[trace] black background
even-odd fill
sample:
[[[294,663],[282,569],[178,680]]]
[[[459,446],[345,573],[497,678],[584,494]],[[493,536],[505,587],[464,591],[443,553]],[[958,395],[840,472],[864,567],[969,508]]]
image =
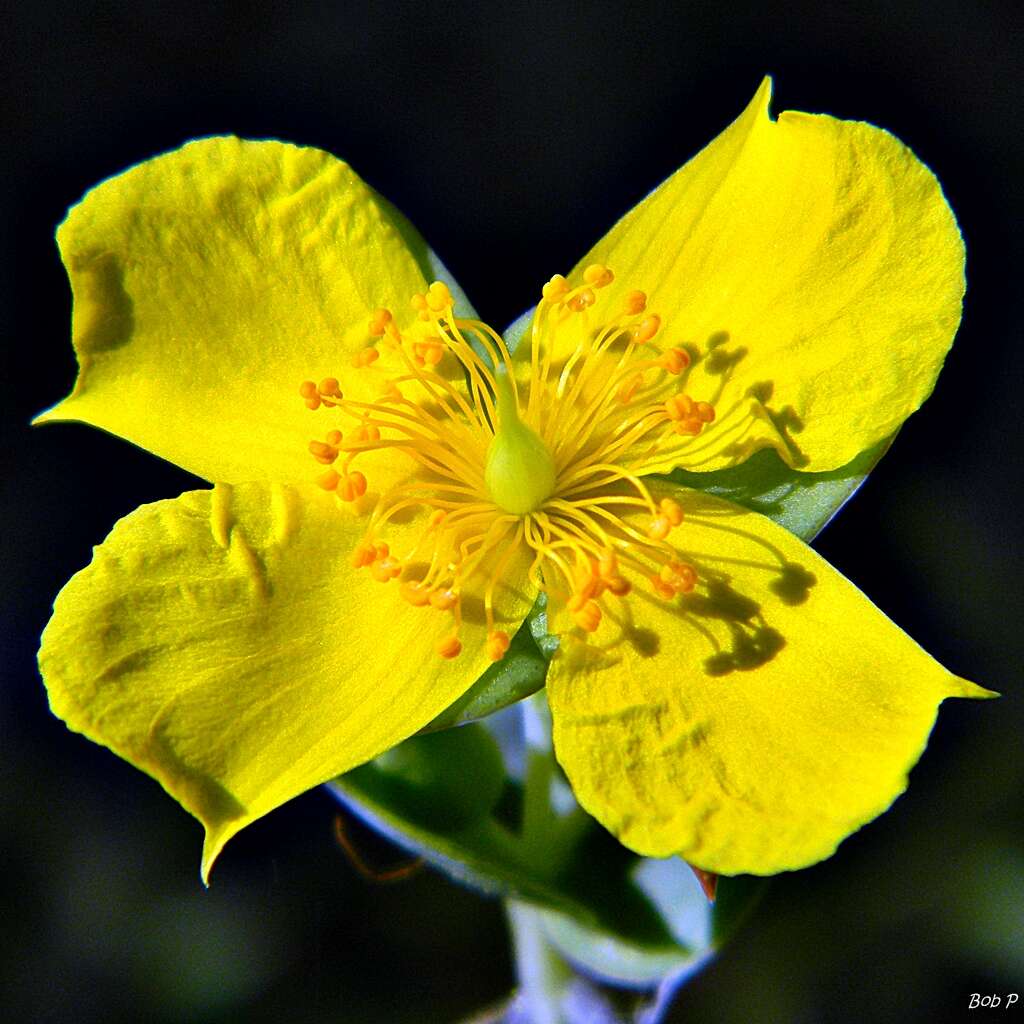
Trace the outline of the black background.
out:
[[[1006,694],[998,704],[948,704],[907,796],[824,865],[776,881],[753,923],[679,998],[673,1021],[888,1021],[959,1019],[972,993],[1024,991],[1024,857],[1022,853],[1020,460],[1021,404],[1021,5],[1013,3],[572,4],[547,5],[89,3],[11,6],[0,22],[6,69],[2,90],[3,386],[2,507],[3,686],[0,690],[0,1016],[15,1021],[152,1021],[446,1022],[498,998],[512,983],[500,907],[426,873],[400,887],[370,887],[357,876],[331,840],[332,803],[321,792],[307,795],[244,832],[223,855],[208,893],[197,882],[200,829],[147,778],[51,719],[34,665],[34,648],[54,594],[121,514],[194,485],[191,477],[122,442],[80,426],[28,429],[28,418],[66,393],[73,380],[68,288],[51,236],[65,209],[101,178],[196,135],[226,132],[316,145],[341,155],[415,222],[491,324],[510,322],[552,272],[566,270],[613,221],[739,113],[766,71],[776,77],[775,109],[822,111],[883,125],[908,143],[938,174],[967,238],[969,287],[963,326],[936,391],[854,502],[820,539],[817,547],[943,663]]]

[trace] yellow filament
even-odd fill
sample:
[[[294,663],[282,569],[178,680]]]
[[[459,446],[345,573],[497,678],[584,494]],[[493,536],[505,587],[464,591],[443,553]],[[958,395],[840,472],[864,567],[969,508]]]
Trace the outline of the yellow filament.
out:
[[[323,467],[316,482],[343,501],[356,501],[373,486],[373,452],[408,459],[417,477],[382,493],[351,560],[381,584],[397,579],[402,599],[425,614],[451,615],[450,629],[436,649],[439,656],[452,659],[461,653],[462,593],[480,594],[484,606],[487,657],[499,661],[510,647],[509,631],[503,628],[502,607],[511,576],[525,570],[527,579],[566,603],[577,628],[586,634],[600,630],[608,600],[626,600],[637,581],[665,601],[701,586],[700,570],[676,550],[670,536],[684,521],[681,507],[669,498],[655,502],[642,477],[673,465],[697,465],[727,437],[743,436],[757,410],[740,402],[718,416],[711,402],[685,392],[690,356],[683,347],[660,344],[669,330],[638,289],[613,300],[613,270],[593,263],[575,284],[557,274],[545,284],[527,336],[529,363],[516,362],[502,337],[481,320],[457,317],[449,288],[439,281],[412,299],[417,325],[406,334],[388,308],[369,313],[368,344],[353,357],[349,371],[380,382],[378,399],[345,398],[345,380],[332,377],[302,382],[298,393],[309,410],[333,410],[353,422],[309,442],[310,456]],[[423,526],[406,552],[393,553],[385,539],[393,520],[421,515]],[[464,384],[440,364],[453,358],[462,369]],[[565,328],[576,341],[567,345]]]

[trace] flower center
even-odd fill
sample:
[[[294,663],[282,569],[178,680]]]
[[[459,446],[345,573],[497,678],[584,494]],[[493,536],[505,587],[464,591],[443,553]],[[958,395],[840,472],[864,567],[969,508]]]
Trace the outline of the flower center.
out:
[[[374,500],[365,535],[351,559],[380,583],[395,581],[410,604],[452,615],[453,629],[438,651],[445,658],[459,655],[463,602],[470,594],[483,605],[491,660],[500,660],[509,646],[509,634],[498,626],[505,583],[518,572],[567,607],[579,630],[595,632],[610,598],[624,600],[637,580],[644,581],[660,600],[693,590],[698,573],[666,539],[684,516],[675,500],[654,498],[642,477],[672,469],[715,417],[711,404],[694,400],[682,390],[691,358],[683,347],[659,347],[660,317],[646,312],[646,296],[638,291],[614,295],[612,271],[595,263],[575,287],[558,274],[545,285],[528,334],[514,359],[502,338],[481,321],[456,317],[449,289],[438,281],[412,300],[418,322],[403,334],[388,309],[376,310],[369,322],[370,345],[354,358],[347,398],[336,378],[303,382],[299,391],[309,409],[336,409],[347,421],[309,444],[310,455],[325,468],[317,482],[344,503]],[[371,499],[364,471],[370,452],[387,452],[409,472]],[[417,538],[398,552],[390,548],[398,523],[420,515]],[[351,391],[377,397],[357,400]]]
[[[499,372],[494,376],[497,387],[497,428],[488,448],[484,474],[487,491],[497,506],[507,512],[518,515],[532,512],[542,505],[556,488],[556,469],[553,457],[541,438],[521,420],[513,390],[505,373]]]

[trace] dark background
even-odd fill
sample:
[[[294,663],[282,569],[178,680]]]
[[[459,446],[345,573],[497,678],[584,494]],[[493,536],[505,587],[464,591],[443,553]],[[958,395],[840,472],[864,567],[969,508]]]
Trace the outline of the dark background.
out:
[[[909,791],[893,810],[819,867],[778,879],[754,920],[721,957],[680,994],[673,1021],[921,1021],[960,1018],[972,993],[1024,991],[1024,855],[1022,851],[1021,566],[1018,504],[1021,448],[1021,5],[968,3],[577,5],[547,5],[98,3],[10,5],[0,24],[6,69],[2,91],[3,387],[0,750],[0,1017],[17,1022],[448,1022],[500,997],[512,982],[500,907],[427,873],[401,886],[371,887],[357,876],[330,837],[334,806],[324,793],[309,794],[244,832],[220,860],[209,892],[198,884],[199,828],[151,781],[50,718],[33,657],[54,594],[123,513],[192,486],[192,478],[127,444],[81,426],[28,429],[28,418],[66,393],[73,380],[68,288],[51,235],[66,208],[103,177],[194,136],[222,131],[316,145],[341,155],[415,222],[489,321],[500,327],[524,309],[547,275],[566,270],[613,221],[739,113],[766,71],[776,76],[775,109],[822,111],[881,124],[909,143],[940,177],[967,240],[969,288],[963,326],[936,392],[850,507],[821,537],[818,548],[942,662],[1006,694],[997,704],[949,703]]]

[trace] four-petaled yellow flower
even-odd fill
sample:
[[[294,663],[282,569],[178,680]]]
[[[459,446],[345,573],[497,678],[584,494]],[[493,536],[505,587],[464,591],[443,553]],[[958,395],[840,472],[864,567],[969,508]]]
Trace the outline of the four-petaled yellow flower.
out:
[[[561,640],[547,677],[556,752],[583,807],[638,853],[681,856],[710,872],[768,874],[818,861],[900,794],[944,698],[989,693],[946,672],[802,542],[766,518],[666,479],[675,467],[705,472],[735,465],[765,446],[806,472],[833,470],[892,434],[929,394],[960,318],[964,250],[952,215],[932,174],[896,139],[872,126],[794,112],[769,118],[767,81],[738,120],[611,230],[567,277],[553,276],[517,345],[470,316],[409,224],[331,155],[275,142],[203,139],[105,181],[72,210],[57,234],[74,290],[74,340],[81,370],[73,393],[40,420],[81,420],[111,430],[217,484],[144,507],[124,519],[58,597],[39,657],[55,713],[157,778],[206,828],[203,877],[230,836],[287,799],[374,757],[417,731],[464,693],[490,663],[499,661],[540,590],[548,595],[549,627]]]

